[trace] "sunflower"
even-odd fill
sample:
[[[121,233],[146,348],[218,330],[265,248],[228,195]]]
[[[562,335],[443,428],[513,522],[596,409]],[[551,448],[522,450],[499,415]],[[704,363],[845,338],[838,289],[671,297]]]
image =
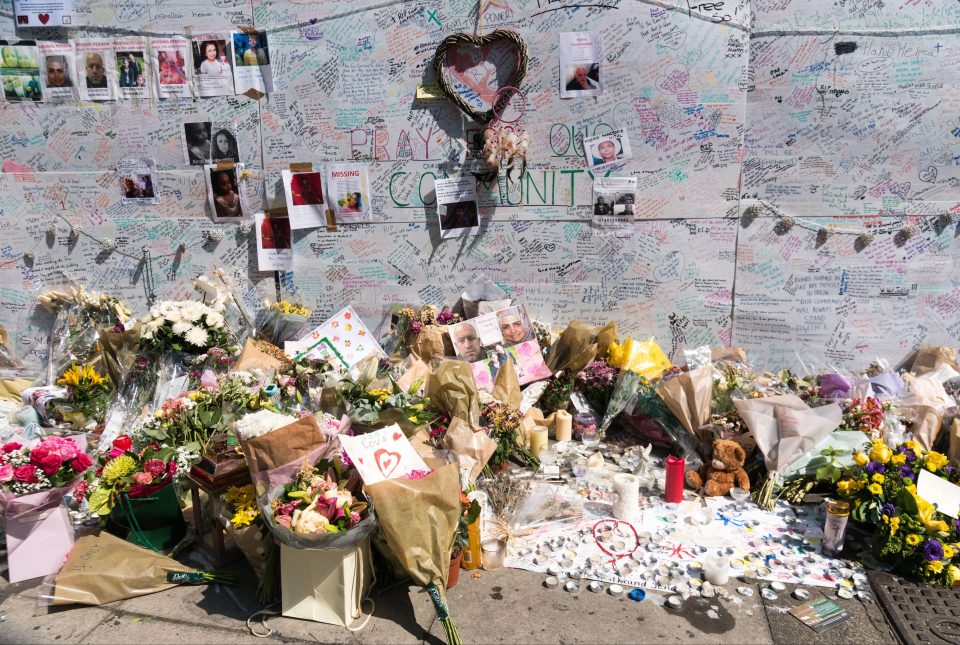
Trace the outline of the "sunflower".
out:
[[[879,484],[875,483],[869,485],[868,488],[869,492],[874,495],[880,495],[882,492],[882,488]]]
[[[927,571],[936,574],[940,574],[943,570],[943,562],[938,560],[936,561],[927,562],[926,567]]]
[[[922,539],[920,535],[913,533],[906,536],[906,543],[910,546],[916,546],[920,543]]]
[[[872,476],[872,481],[877,484],[883,484],[885,480],[885,479],[884,475],[880,473],[877,473]]]

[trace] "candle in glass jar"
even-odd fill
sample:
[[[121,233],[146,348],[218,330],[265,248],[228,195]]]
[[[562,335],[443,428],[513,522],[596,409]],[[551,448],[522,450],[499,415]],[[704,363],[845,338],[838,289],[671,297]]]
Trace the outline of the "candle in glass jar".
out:
[[[570,441],[572,437],[572,425],[573,417],[565,410],[556,411],[555,418],[555,437],[556,441]]]
[[[530,443],[530,453],[535,456],[538,456],[541,451],[548,446],[548,428],[544,426],[535,426],[529,435]]]
[[[729,575],[730,563],[727,557],[717,555],[717,556],[708,557],[705,561],[703,567],[705,577],[707,581],[716,586],[721,586],[727,584],[729,580]]]
[[[581,439],[585,431],[587,434],[592,435],[596,433],[597,423],[596,417],[590,412],[582,412],[577,414],[573,418],[573,430],[575,438]]]

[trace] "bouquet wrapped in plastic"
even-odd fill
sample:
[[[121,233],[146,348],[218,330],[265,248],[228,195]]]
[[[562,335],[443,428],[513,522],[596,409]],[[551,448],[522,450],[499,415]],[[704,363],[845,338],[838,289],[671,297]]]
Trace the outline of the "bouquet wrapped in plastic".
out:
[[[307,322],[311,312],[301,305],[283,301],[271,302],[258,313],[257,326],[254,336],[258,339],[264,340],[278,347],[282,348],[285,341],[297,339],[301,331]]]

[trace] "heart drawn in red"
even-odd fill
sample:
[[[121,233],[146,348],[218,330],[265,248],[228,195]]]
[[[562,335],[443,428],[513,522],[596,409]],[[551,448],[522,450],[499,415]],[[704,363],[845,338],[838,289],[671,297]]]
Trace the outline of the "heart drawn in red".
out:
[[[399,432],[395,432],[392,437],[392,438],[394,441],[398,441],[403,435]]]
[[[42,13],[37,15],[39,20],[42,24],[46,24],[49,20],[50,17],[48,13]]]
[[[399,464],[401,455],[398,453],[389,451],[382,448],[375,451],[374,456],[376,463],[384,478],[389,478],[390,474],[394,471]]]
[[[599,521],[594,525],[592,530],[594,538],[599,549],[605,554],[611,557],[611,564],[622,558],[631,555],[639,546],[639,538],[635,527],[630,523],[625,521],[613,519],[604,519]],[[606,530],[617,531],[620,525],[628,526],[633,535],[634,543],[631,547],[628,543],[623,551],[614,551],[606,547],[613,545],[609,542],[602,542],[599,538],[598,534]]]

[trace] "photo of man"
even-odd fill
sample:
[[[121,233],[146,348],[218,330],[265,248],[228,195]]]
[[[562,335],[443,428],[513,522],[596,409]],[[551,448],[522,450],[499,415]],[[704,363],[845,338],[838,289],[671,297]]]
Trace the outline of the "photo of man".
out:
[[[571,91],[599,90],[600,88],[598,77],[599,71],[599,65],[594,64],[589,66],[581,65],[570,67],[567,71],[568,82],[566,84],[566,90]]]
[[[584,139],[583,143],[588,167],[592,170],[607,170],[619,166],[624,161],[632,159],[632,154],[627,133],[623,128],[615,131],[601,134]]]
[[[472,363],[482,359],[482,349],[479,335],[474,325],[470,321],[465,321],[454,326],[452,336],[457,355],[467,361]]]
[[[621,158],[622,153],[619,149],[619,140],[612,137],[604,139],[597,144],[593,152],[593,165],[596,166],[614,162]]]
[[[508,346],[524,342],[530,339],[531,335],[525,322],[519,311],[516,307],[498,311],[498,324],[504,341],[504,345]]]
[[[90,52],[85,55],[86,87],[90,89],[104,89],[108,87],[107,82],[106,69],[101,54],[94,52]]]
[[[612,207],[608,201],[609,198],[602,195],[597,195],[594,207],[594,216],[607,216],[613,213]]]
[[[50,88],[69,88],[73,86],[72,80],[67,70],[66,56],[61,55],[50,55],[46,57],[46,64],[47,86]]]

